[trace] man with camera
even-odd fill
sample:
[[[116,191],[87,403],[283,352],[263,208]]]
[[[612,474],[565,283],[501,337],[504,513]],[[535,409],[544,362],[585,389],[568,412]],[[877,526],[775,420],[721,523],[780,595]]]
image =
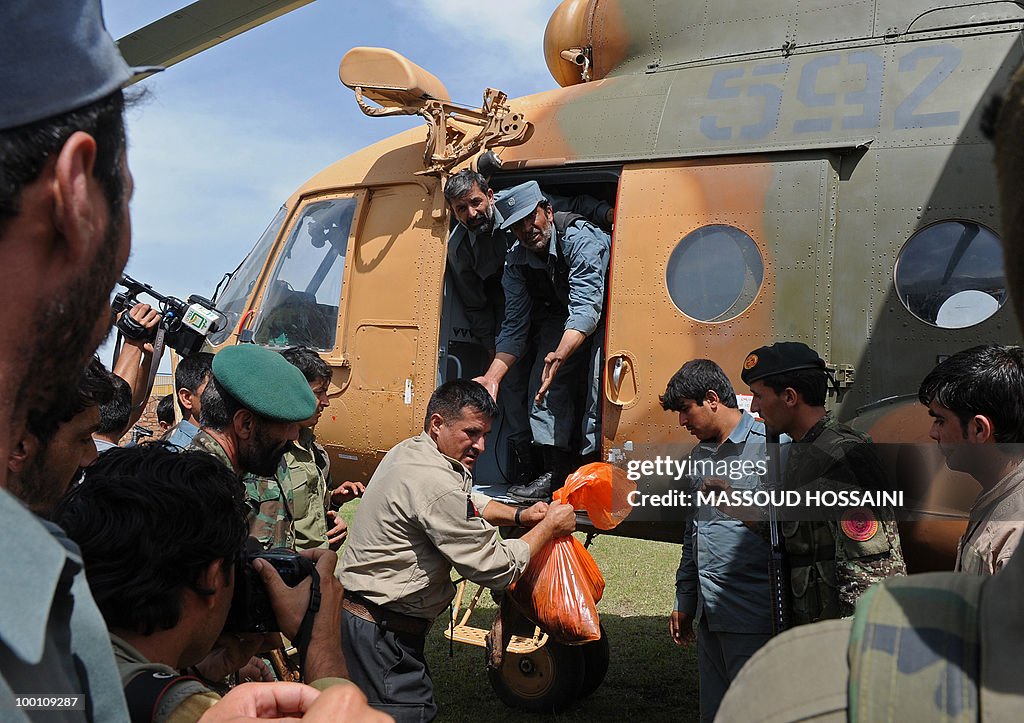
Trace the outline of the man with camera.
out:
[[[344,550],[338,576],[345,588],[343,645],[351,679],[360,687],[374,707],[393,715],[398,722],[431,720],[438,712],[424,654],[425,636],[434,619],[447,608],[456,593],[450,577],[453,567],[466,579],[499,591],[518,580],[532,556],[554,537],[570,534],[576,527],[572,506],[539,502],[523,511],[472,492],[472,470],[499,409],[487,390],[475,381],[456,379],[439,386],[428,401],[424,432],[395,446],[384,457],[367,486]],[[519,539],[502,539],[495,525],[532,527]]]
[[[235,474],[208,455],[192,451],[176,453],[161,445],[144,445],[136,448],[111,450],[86,470],[86,481],[60,504],[55,519],[81,547],[92,592],[108,626],[130,711],[154,711],[152,721],[195,721],[220,698],[217,683],[243,665],[264,644],[274,642],[266,632],[279,630],[297,643],[304,658],[304,675],[316,687],[347,683],[340,638],[342,587],[333,576],[336,555],[322,549],[276,563],[304,580],[290,588],[267,559],[249,558],[243,549],[247,531],[245,502]]]

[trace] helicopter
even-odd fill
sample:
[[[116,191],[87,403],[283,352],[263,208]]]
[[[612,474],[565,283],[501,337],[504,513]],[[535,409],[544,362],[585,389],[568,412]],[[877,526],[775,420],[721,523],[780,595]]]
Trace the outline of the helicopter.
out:
[[[366,481],[389,448],[421,430],[428,397],[440,381],[482,373],[488,351],[471,335],[461,301],[446,282],[446,244],[452,220],[443,198],[444,180],[469,165],[483,171],[496,191],[533,179],[551,193],[592,196],[615,206],[603,366],[602,458],[617,464],[687,451],[674,417],[661,411],[657,396],[682,361],[703,356],[719,363],[739,391],[742,360],[751,349],[780,340],[802,341],[818,351],[833,372],[839,393],[829,401],[834,413],[883,443],[927,443],[928,416],[916,397],[917,384],[938,361],[959,350],[984,342],[1020,343],[1002,269],[999,212],[990,148],[979,127],[986,107],[1022,60],[1023,9],[1014,2],[941,2],[882,0],[872,3],[675,3],[663,1],[564,0],[545,29],[545,60],[560,88],[517,99],[488,87],[478,108],[454,103],[440,78],[391,50],[361,46],[346,52],[338,73],[367,117],[421,116],[427,127],[407,130],[349,155],[317,173],[291,195],[214,300],[230,322],[210,339],[215,348],[241,342],[280,348],[300,343],[317,349],[332,368],[335,394],[316,431],[331,455],[333,478]],[[918,571],[946,567],[964,526],[971,486],[938,468],[913,520],[900,526],[909,567]],[[499,422],[474,473],[479,484],[498,493],[513,480],[513,462]],[[670,520],[626,520],[614,533],[678,543],[681,525]],[[544,649],[524,644],[523,656]]]

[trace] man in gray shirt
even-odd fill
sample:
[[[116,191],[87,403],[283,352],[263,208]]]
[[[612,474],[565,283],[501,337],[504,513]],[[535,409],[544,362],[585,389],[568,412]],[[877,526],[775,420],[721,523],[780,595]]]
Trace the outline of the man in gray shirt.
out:
[[[771,637],[769,570],[770,548],[766,542],[743,523],[710,506],[700,506],[687,521],[676,582],[675,605],[669,621],[669,633],[674,643],[688,646],[695,638],[693,626],[696,621],[701,721],[712,721],[728,686],[745,662]],[[689,360],[671,379],[660,400],[664,410],[678,412],[680,425],[699,440],[690,455],[689,461],[727,461],[731,470],[744,468],[734,462],[752,462],[746,469],[756,469],[756,462],[766,460],[767,451],[764,425],[737,407],[736,393],[722,369],[710,359]],[[760,484],[756,473],[729,480],[733,489],[753,489]],[[689,478],[692,493],[699,488],[702,478]]]

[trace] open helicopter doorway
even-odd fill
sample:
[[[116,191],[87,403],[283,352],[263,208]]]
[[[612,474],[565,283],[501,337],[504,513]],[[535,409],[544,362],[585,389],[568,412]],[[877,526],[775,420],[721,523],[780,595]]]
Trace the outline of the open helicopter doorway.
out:
[[[485,493],[498,497],[504,496],[508,486],[529,482],[543,471],[543,461],[530,433],[527,401],[524,393],[523,406],[516,409],[513,400],[499,398],[499,414],[487,439],[485,453],[476,463],[474,471],[475,486]],[[492,189],[497,192],[531,180],[537,181],[546,194],[563,202],[579,199],[577,208],[595,217],[615,208],[620,170],[618,166],[536,171],[501,171],[489,178]],[[491,359],[491,354],[487,341],[474,335],[470,317],[453,275],[455,271],[450,260],[446,269],[440,340],[439,383],[457,378],[472,378],[485,373]],[[586,406],[587,378],[581,378],[576,393],[578,423],[573,425],[578,431],[571,448],[580,449],[582,430],[582,414]],[[500,306],[503,297],[499,277],[492,277],[484,292]],[[599,426],[595,431],[597,442],[596,451],[579,460],[579,464],[598,459],[602,452],[602,434]],[[603,219],[598,225],[614,238],[612,225]],[[598,375],[605,367],[603,354],[597,365]],[[608,310],[608,289],[606,276],[605,317]],[[603,322],[596,333],[604,337]],[[450,221],[453,230],[457,221],[452,217]],[[602,389],[605,381],[601,379],[597,389]],[[523,358],[532,358],[533,349]],[[528,371],[520,367],[519,374]]]

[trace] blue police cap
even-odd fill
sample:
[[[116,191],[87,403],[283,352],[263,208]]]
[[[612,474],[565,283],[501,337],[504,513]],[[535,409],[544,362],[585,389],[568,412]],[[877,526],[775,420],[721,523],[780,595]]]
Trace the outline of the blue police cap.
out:
[[[83,107],[113,93],[138,75],[154,72],[161,68],[132,68],[128,66],[105,27],[99,0],[4,0],[0,7],[0,99],[0,129],[10,129]]]
[[[509,228],[518,221],[530,215],[541,201],[546,200],[537,182],[532,180],[509,189],[499,198],[495,200],[496,209],[502,219],[500,229],[505,230]]]

